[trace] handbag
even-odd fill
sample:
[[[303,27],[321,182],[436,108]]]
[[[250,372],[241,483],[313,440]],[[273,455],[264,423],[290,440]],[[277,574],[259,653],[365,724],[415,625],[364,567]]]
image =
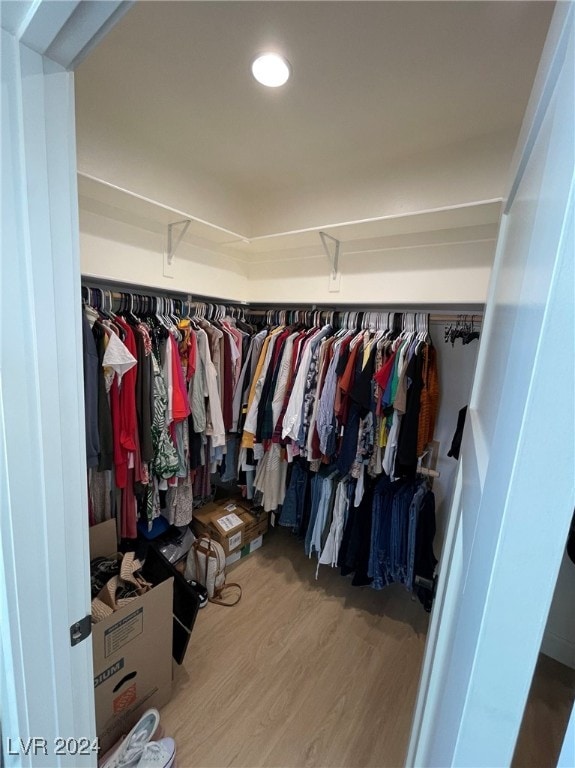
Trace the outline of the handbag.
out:
[[[225,570],[225,553],[222,546],[208,535],[203,535],[194,541],[188,555],[186,564],[185,575],[186,581],[195,580],[206,587],[209,601],[218,604],[230,607],[235,605],[240,601],[242,594],[242,589],[240,585],[234,582],[226,583]],[[239,591],[231,602],[224,600],[223,592],[231,587],[235,588]]]

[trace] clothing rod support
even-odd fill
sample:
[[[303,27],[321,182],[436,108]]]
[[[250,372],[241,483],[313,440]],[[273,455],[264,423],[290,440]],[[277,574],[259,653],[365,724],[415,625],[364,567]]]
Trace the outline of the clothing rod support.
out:
[[[175,253],[187,231],[188,228],[191,223],[191,219],[186,219],[168,224],[168,232],[167,261],[170,266],[171,264]],[[173,228],[183,225],[175,243],[173,239]]]
[[[340,249],[341,244],[339,240],[322,231],[319,232],[322,243],[324,249],[330,264],[333,275],[337,275],[338,272]]]

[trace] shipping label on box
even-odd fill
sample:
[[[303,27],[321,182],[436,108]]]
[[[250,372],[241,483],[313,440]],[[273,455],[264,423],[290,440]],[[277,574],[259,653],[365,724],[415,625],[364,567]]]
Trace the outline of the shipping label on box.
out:
[[[228,549],[230,553],[242,545],[242,531],[238,531],[238,532],[229,536],[228,541]]]
[[[263,543],[263,535],[261,535],[250,542],[245,544],[243,548],[230,554],[226,559],[226,565],[229,566],[237,562],[261,547]]]
[[[233,512],[217,517],[213,517],[213,521],[217,528],[221,530],[222,533],[226,534],[234,529],[242,526],[243,522],[239,516]]]

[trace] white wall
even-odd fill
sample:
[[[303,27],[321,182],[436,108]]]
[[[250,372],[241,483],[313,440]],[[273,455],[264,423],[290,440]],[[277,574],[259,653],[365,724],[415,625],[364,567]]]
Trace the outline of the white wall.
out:
[[[435,480],[433,486],[436,502],[436,519],[437,531],[434,546],[436,557],[440,557],[443,545],[458,463],[456,459],[447,456],[457,424],[459,410],[469,404],[479,346],[478,340],[464,346],[459,339],[453,345],[444,342],[444,323],[431,323],[430,331],[437,353],[440,394],[438,417],[435,430],[435,438],[440,444],[437,467],[440,477]]]
[[[401,238],[394,238],[390,245],[380,245],[369,251],[357,250],[351,253],[344,242],[340,259],[341,285],[339,292],[328,291],[330,267],[326,256],[322,251],[302,259],[280,257],[248,265],[250,302],[350,303],[405,304],[419,303],[425,306],[440,303],[459,305],[485,302],[495,246],[494,235],[466,240],[438,237],[438,233],[426,233],[426,237],[417,244],[400,245]]]
[[[171,291],[180,291],[238,301],[245,301],[248,297],[248,286],[245,263],[237,259],[183,242],[179,246],[170,271],[173,277],[164,276],[164,253],[166,246],[166,233],[150,230],[80,209],[80,246],[82,275],[106,280],[130,283]]]
[[[82,274],[98,278],[228,299],[269,303],[341,303],[411,305],[451,304],[455,307],[485,302],[496,239],[497,225],[491,224],[407,233],[343,243],[340,258],[341,286],[338,292],[328,291],[330,267],[318,236],[316,246],[251,254],[234,253],[216,245],[212,248],[183,241],[176,252],[170,278],[164,274],[165,227],[138,217],[124,219],[109,206],[103,215],[92,202],[81,199],[80,218]]]
[[[565,553],[561,565],[541,647],[541,652],[575,669],[575,565]]]

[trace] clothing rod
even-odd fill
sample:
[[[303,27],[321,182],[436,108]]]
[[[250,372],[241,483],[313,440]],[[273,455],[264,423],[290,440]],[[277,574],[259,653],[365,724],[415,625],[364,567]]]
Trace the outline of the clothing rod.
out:
[[[319,311],[324,312],[328,311],[343,312],[395,312],[399,314],[414,313],[418,313],[429,314],[429,322],[445,323],[452,322],[459,317],[473,318],[478,325],[483,322],[483,309],[479,310],[459,309],[439,313],[420,308],[391,308],[386,306],[380,305],[376,307],[364,307],[361,305],[351,308],[347,307],[329,307],[297,305],[289,308],[283,307],[271,308],[267,310],[263,309],[252,309],[252,305],[248,305],[247,314],[254,316],[265,316],[268,311],[280,311],[284,310],[289,311],[293,309],[305,311]]]
[[[455,306],[442,304],[424,305],[375,304],[371,303],[361,304],[285,303],[272,305],[268,303],[260,302],[251,303],[241,300],[205,295],[164,287],[157,287],[112,280],[95,278],[87,275],[81,279],[83,287],[146,295],[163,295],[169,298],[185,298],[186,301],[233,305],[246,307],[250,314],[263,317],[268,311],[289,310],[351,312],[390,312],[407,313],[418,312],[429,314],[431,322],[449,322],[461,315],[473,316],[480,323],[485,309],[483,304],[468,304]]]
[[[82,287],[93,289],[102,289],[112,292],[156,296],[160,295],[170,298],[184,299],[192,303],[197,302],[223,304],[248,307],[247,301],[198,294],[194,292],[185,291],[163,287],[159,287],[147,286],[125,282],[94,278],[89,276],[82,276],[81,281]],[[118,294],[112,298],[119,298]]]
[[[417,469],[417,474],[418,474],[431,477],[436,478],[440,477],[440,472],[436,470],[424,467],[421,467]]]
[[[400,313],[413,312],[426,313],[424,314],[438,313],[442,315],[448,315],[450,320],[458,315],[476,315],[483,316],[485,305],[480,303],[452,304],[409,304],[387,303],[325,303],[321,302],[283,303],[249,302],[251,314],[273,310],[292,310],[354,312],[396,312]]]

